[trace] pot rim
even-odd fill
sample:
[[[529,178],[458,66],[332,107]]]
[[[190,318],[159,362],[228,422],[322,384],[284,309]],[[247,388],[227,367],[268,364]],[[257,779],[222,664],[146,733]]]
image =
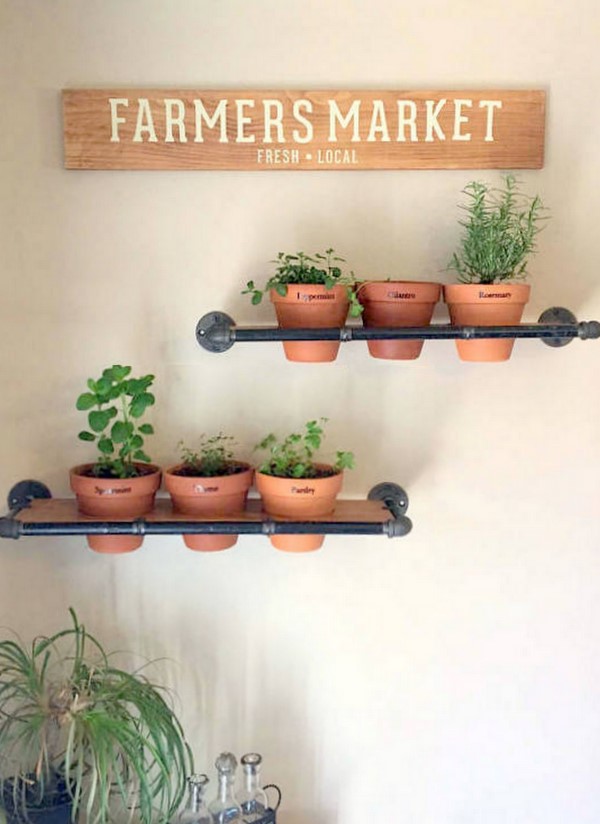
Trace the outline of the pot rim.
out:
[[[184,466],[183,461],[164,470],[163,475],[173,477],[192,480],[206,480],[225,479],[243,476],[249,472],[255,471],[253,466],[246,462],[234,460],[228,463],[243,467],[239,472],[222,475],[184,475],[178,474],[176,470]]]
[[[70,468],[68,475],[85,478],[90,478],[98,482],[108,482],[112,483],[122,481],[134,481],[148,478],[157,474],[161,474],[162,470],[159,466],[151,463],[134,462],[134,465],[142,468],[146,468],[152,470],[141,475],[124,478],[113,477],[107,478],[93,476],[89,476],[85,474],[90,469],[97,465],[97,462],[91,462],[80,464]]]

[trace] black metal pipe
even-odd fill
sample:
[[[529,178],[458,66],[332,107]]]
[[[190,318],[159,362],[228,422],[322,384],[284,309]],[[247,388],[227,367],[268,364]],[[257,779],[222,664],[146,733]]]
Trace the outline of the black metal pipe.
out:
[[[6,528],[0,531],[0,537],[70,536],[87,535],[129,535],[230,534],[268,535],[279,534],[302,534],[377,535],[388,534],[387,522],[284,522],[267,520],[259,522],[191,522],[175,521],[151,522],[140,520],[129,522],[66,522],[62,523],[24,522],[5,518]]]
[[[421,327],[370,327],[346,326],[339,328],[329,328],[313,329],[306,328],[286,329],[275,327],[230,327],[226,339],[228,343],[242,342],[291,341],[337,341],[346,342],[354,340],[427,340],[441,339],[445,340],[458,339],[470,340],[481,339],[543,338],[566,339],[580,338],[585,339],[600,337],[600,323],[594,321],[572,324],[525,324],[513,326],[455,326],[443,324]]]

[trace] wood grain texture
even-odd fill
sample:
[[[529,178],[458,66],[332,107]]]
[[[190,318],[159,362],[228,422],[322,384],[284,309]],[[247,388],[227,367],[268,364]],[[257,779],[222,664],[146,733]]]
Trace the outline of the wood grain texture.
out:
[[[50,523],[55,524],[75,522],[82,523],[103,521],[101,519],[80,515],[75,499],[38,499],[31,502],[31,506],[21,511],[16,518],[23,523]],[[203,518],[181,515],[173,512],[170,499],[157,498],[154,510],[143,517],[144,521],[153,522],[176,521],[198,521],[227,522],[238,521],[259,522],[266,520],[286,521],[291,519],[265,515],[259,499],[249,500],[245,511],[227,516]],[[343,522],[384,523],[393,516],[379,501],[351,500],[338,501],[334,512],[330,515],[306,519],[315,522]],[[115,521],[126,521],[131,519],[110,518]]]
[[[544,159],[545,95],[543,91],[500,90],[470,91],[291,91],[146,89],[63,90],[65,167],[69,169],[232,170],[260,171],[273,170],[462,169],[492,168],[507,169],[542,168]]]

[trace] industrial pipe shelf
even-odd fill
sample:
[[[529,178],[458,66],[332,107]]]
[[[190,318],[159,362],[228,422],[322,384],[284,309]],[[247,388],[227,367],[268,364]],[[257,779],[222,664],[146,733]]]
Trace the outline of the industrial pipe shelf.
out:
[[[402,488],[392,483],[380,483],[371,490],[367,500],[339,500],[333,513],[303,521],[294,521],[268,515],[262,509],[260,499],[249,499],[244,513],[214,518],[192,518],[173,512],[170,499],[158,498],[152,511],[143,517],[132,520],[101,521],[79,514],[75,499],[53,499],[47,487],[37,481],[22,481],[13,488],[8,497],[9,515],[0,518],[0,538],[17,539],[21,537],[91,535],[180,535],[243,534],[260,535],[293,534],[384,535],[391,538],[404,536],[412,530],[412,522],[405,515],[408,505],[408,497]]]
[[[238,342],[293,341],[333,341],[346,342],[358,340],[469,340],[498,338],[502,339],[525,338],[538,338],[551,347],[563,347],[576,338],[583,340],[600,338],[600,321],[579,322],[569,310],[559,307],[554,307],[543,312],[537,324],[523,324],[512,326],[455,326],[448,324],[437,324],[421,327],[376,327],[348,326],[316,329],[310,328],[238,327],[230,316],[223,312],[215,311],[205,314],[198,322],[196,328],[196,340],[205,350],[215,353],[225,352]]]

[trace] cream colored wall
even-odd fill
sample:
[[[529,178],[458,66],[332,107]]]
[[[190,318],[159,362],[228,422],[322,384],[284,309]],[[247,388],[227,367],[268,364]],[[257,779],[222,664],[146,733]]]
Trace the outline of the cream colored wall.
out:
[[[60,88],[111,85],[284,88],[547,88],[547,167],[521,176],[551,206],[552,218],[535,261],[530,321],[550,305],[568,305],[582,320],[600,316],[596,223],[600,207],[598,75],[600,22],[596,1],[456,2],[213,0],[1,0],[0,65],[3,88],[0,146],[2,297],[0,301],[2,454],[0,490],[27,476],[44,480],[58,497],[67,493],[67,468],[92,454],[75,438],[82,421],[73,404],[86,379],[114,361],[157,374],[153,456],[164,465],[174,460],[177,441],[203,431],[225,429],[250,448],[265,432],[295,427],[312,417],[328,415],[330,448],[352,448],[358,459],[345,492],[361,498],[376,481],[395,480],[408,488],[414,531],[406,540],[329,537],[322,551],[303,558],[275,552],[265,539],[243,538],[233,551],[203,558],[183,549],[178,538],[151,538],[132,557],[96,557],[77,539],[26,539],[1,545],[0,622],[26,634],[59,628],[71,603],[109,644],[171,659],[160,671],[176,689],[201,770],[209,767],[220,749],[263,751],[267,776],[284,787],[283,824],[361,824],[366,821],[424,824],[590,824],[599,820],[600,637],[598,344],[577,342],[556,352],[535,341],[518,343],[512,361],[495,366],[459,363],[451,343],[427,343],[419,362],[375,362],[360,343],[345,345],[335,365],[289,365],[275,344],[239,345],[223,356],[208,355],[194,343],[194,323],[206,310],[225,309],[240,322],[271,321],[269,305],[254,311],[238,293],[248,278],[260,279],[277,251],[335,247],[361,276],[450,279],[444,268],[457,237],[456,202],[471,173],[459,171],[356,173],[83,173],[61,169]]]

